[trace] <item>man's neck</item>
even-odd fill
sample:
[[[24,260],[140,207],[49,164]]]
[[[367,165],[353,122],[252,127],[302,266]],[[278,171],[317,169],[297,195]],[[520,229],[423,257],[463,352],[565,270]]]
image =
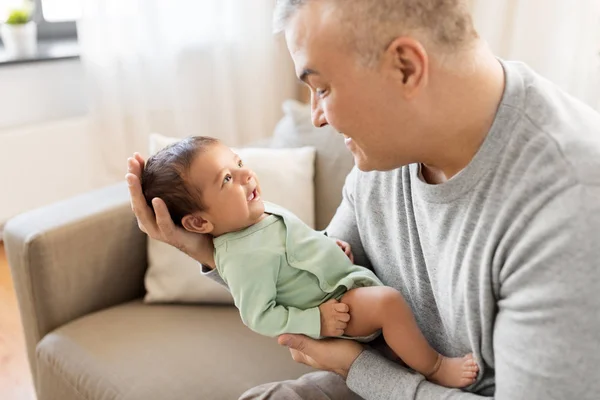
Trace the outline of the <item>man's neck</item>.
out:
[[[442,76],[438,79],[448,83],[440,90],[439,99],[439,104],[443,104],[444,108],[443,118],[439,119],[439,124],[433,127],[433,142],[428,144],[428,154],[421,164],[422,175],[424,180],[431,184],[438,184],[449,180],[467,166],[476,154],[492,126],[504,89],[504,74],[501,63],[484,47],[472,74],[454,76]]]

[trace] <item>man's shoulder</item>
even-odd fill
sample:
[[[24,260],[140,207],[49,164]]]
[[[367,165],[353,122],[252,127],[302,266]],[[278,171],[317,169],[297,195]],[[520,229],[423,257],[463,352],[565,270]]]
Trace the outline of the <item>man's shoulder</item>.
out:
[[[516,63],[507,65],[518,72],[523,80],[524,95],[521,104],[514,105],[514,112],[519,114],[517,125],[513,129],[518,141],[525,142],[516,149],[520,155],[529,153],[531,158],[546,158],[546,168],[554,168],[556,173],[569,173],[576,181],[582,183],[600,184],[600,113],[567,93],[554,84],[534,72],[523,64]]]

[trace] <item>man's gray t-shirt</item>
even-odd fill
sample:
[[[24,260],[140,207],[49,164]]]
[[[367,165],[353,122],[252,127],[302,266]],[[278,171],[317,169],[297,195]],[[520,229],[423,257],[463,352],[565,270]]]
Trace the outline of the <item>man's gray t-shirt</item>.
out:
[[[355,169],[348,177],[344,190],[344,199],[327,231],[330,236],[348,241],[352,246],[357,263],[370,266],[384,283],[399,290],[410,305],[423,333],[435,349],[447,356],[461,356],[473,351],[481,368],[480,378],[468,391],[498,399],[600,399],[600,115],[566,94],[521,63],[503,62],[506,80],[505,91],[493,125],[484,142],[469,165],[446,183],[431,186],[423,181],[417,164],[386,172],[362,172]],[[366,399],[424,399],[471,398],[476,396],[454,389],[442,388],[370,351],[364,351],[354,363],[347,380],[348,386]]]
[[[362,172],[356,169],[349,175],[344,190],[344,199],[327,231],[330,236],[345,240],[352,245],[356,263],[371,267],[384,283],[399,290],[408,302],[424,335],[437,350],[446,356],[461,356],[473,351],[481,369],[477,382],[465,391],[441,387],[369,350],[363,352],[352,365],[347,381],[348,387],[366,399],[430,400],[437,399],[475,399],[484,396],[503,400],[600,399],[600,115],[566,94],[521,63],[503,62],[506,86],[494,123],[483,144],[469,165],[446,183],[431,186],[420,179],[419,166],[415,164],[387,172]],[[212,271],[208,276],[220,280]]]

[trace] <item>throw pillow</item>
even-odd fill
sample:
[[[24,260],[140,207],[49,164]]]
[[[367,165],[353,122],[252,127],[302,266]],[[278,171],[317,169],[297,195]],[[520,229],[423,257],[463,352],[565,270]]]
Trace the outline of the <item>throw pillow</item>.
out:
[[[315,215],[315,228],[321,230],[326,228],[341,202],[342,196],[342,190],[346,177],[354,165],[353,156],[344,144],[343,136],[330,126],[316,128],[312,123],[310,106],[294,100],[288,100],[283,103],[284,116],[276,127],[271,146],[275,148],[289,148],[307,146],[311,146],[316,149],[315,202],[316,206]]]

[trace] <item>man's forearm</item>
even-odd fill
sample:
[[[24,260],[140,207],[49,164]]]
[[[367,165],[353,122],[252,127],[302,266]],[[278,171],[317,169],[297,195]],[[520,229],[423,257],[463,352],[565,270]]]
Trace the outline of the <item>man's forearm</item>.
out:
[[[411,399],[420,400],[438,400],[442,399],[465,400],[472,400],[491,399],[462,391],[458,389],[450,389],[429,382],[420,374],[408,370],[371,350],[364,350],[351,366],[347,379],[347,385],[351,390],[367,400],[407,400]]]
[[[207,269],[212,270],[216,270],[216,265],[214,257],[214,248],[204,250],[196,254],[187,254],[189,256],[197,261]]]

